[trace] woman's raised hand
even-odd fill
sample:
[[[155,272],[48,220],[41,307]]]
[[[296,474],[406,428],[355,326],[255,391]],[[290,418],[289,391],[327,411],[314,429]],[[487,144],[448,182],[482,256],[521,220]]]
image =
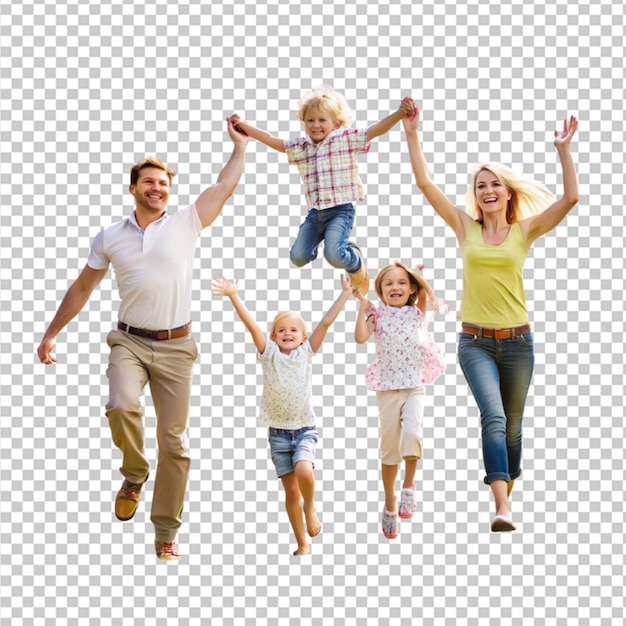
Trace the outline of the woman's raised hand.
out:
[[[571,116],[569,120],[564,120],[563,129],[561,133],[555,130],[554,133],[555,138],[554,143],[555,147],[557,148],[569,146],[571,140],[577,129],[578,121],[574,116]]]

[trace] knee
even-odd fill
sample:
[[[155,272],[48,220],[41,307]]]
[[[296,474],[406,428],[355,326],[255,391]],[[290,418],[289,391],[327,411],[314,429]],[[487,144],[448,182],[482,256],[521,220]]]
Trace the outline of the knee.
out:
[[[506,421],[504,416],[494,414],[489,416],[483,416],[482,423],[482,434],[483,438],[487,438],[495,436],[506,436]]]
[[[105,413],[109,420],[118,421],[125,419],[132,419],[141,418],[142,410],[140,403],[134,398],[129,398],[121,395],[110,397],[108,404],[107,402]]]
[[[301,494],[299,489],[297,483],[293,482],[288,485],[285,485],[285,495],[287,504],[296,503],[300,503],[301,498]]]
[[[339,268],[344,268],[346,265],[346,249],[335,245],[330,244],[327,240],[324,250],[324,256],[328,263],[334,267]]]
[[[309,263],[310,261],[301,257],[291,254],[290,257],[291,262],[297,267],[303,267]]]
[[[296,478],[299,483],[310,483],[314,481],[313,465],[307,461],[300,461],[296,463],[294,470]]]
[[[188,457],[188,453],[186,443],[186,437],[184,433],[178,435],[171,432],[157,434],[159,453],[164,454],[170,457]]]
[[[511,432],[512,431],[507,430],[506,439],[507,445],[511,446],[512,445],[516,445],[522,441],[522,433],[521,428],[516,430]]]
[[[298,250],[293,246],[290,251],[290,259],[293,264],[298,267],[303,267],[312,260],[306,257]]]

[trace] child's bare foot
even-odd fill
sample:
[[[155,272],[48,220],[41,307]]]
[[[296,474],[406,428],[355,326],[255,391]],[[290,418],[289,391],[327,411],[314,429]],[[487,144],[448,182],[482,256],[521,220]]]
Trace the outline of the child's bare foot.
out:
[[[310,511],[311,512],[304,511],[307,529],[308,533],[311,537],[315,537],[320,533],[322,529],[322,525],[317,517],[315,508]]]
[[[308,544],[303,545],[305,546],[300,546],[293,554],[297,556],[303,555],[307,555],[310,552]]]

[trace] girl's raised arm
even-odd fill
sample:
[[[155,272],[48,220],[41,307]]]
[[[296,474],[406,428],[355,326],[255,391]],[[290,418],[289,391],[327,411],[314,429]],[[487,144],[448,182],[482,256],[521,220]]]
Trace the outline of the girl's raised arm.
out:
[[[432,180],[429,169],[422,151],[418,135],[419,118],[420,112],[416,105],[413,113],[406,115],[403,120],[412,168],[416,180],[416,184],[436,211],[454,231],[460,243],[465,239],[466,229],[472,221],[471,217],[452,203]]]
[[[365,343],[374,331],[376,326],[376,318],[374,313],[369,314],[374,308],[372,303],[357,290],[355,292],[355,296],[359,301],[360,305],[357,317],[355,329],[355,341],[360,344]]]
[[[349,280],[348,276],[342,275],[341,280],[342,290],[340,295],[327,312],[310,336],[308,340],[313,352],[317,352],[330,327],[354,291]]]
[[[212,280],[212,294],[229,297],[238,315],[251,335],[257,350],[260,354],[264,353],[266,346],[266,339],[263,332],[243,303],[238,294],[238,278],[233,284],[222,276]]]

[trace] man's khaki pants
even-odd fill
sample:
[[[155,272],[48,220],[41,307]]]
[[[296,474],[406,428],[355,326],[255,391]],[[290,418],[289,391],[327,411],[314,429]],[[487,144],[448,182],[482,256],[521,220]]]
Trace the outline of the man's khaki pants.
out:
[[[120,470],[124,477],[135,484],[144,482],[150,470],[150,465],[144,454],[144,432],[140,396],[145,386],[149,382],[156,414],[157,440],[159,451],[153,496],[151,519],[155,527],[156,541],[173,542],[180,526],[190,463],[186,442],[186,435],[194,362],[198,354],[196,345],[191,335],[176,339],[157,341],[143,338],[114,329],[108,335],[107,342],[111,350],[107,372],[110,394],[106,409],[114,443],[122,452],[123,458]]]

